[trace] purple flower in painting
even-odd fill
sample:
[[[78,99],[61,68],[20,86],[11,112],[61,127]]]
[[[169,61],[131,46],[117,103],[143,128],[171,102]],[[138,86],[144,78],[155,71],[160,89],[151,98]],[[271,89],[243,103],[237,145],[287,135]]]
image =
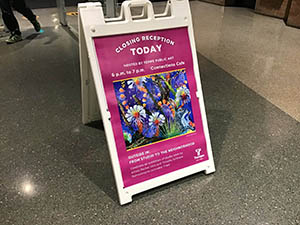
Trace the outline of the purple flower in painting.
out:
[[[161,106],[161,108],[164,114],[168,119],[173,118],[173,113],[169,106],[164,104],[164,105]]]
[[[161,96],[161,93],[159,87],[154,83],[156,82],[153,82],[154,77],[152,77],[150,81],[145,84],[145,85],[147,89],[152,95],[155,99],[155,100],[159,100]]]

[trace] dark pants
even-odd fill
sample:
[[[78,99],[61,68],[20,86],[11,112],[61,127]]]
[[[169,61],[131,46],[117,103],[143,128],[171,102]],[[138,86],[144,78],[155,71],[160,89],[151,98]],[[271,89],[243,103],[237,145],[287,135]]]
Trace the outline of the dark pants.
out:
[[[26,5],[25,0],[0,0],[0,6],[2,11],[2,15],[4,23],[11,33],[20,34],[21,34],[18,22],[12,11],[12,7],[17,11],[27,18],[29,21],[33,21],[37,18],[36,17],[31,10]]]

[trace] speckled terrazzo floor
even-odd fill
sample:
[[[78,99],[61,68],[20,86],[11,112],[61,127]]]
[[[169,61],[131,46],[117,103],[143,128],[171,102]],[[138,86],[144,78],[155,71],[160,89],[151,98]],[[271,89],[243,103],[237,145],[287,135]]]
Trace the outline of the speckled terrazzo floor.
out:
[[[113,225],[122,224],[169,224],[174,225],[195,224],[261,224],[296,225],[300,223],[300,189],[299,161],[300,153],[300,126],[299,122],[275,106],[203,56],[198,54],[203,88],[210,131],[217,172],[208,176],[201,173],[192,176],[135,196],[132,203],[121,207],[118,202],[103,128],[100,122],[93,127],[83,126],[81,122],[80,101],[80,81],[77,43],[61,27],[44,27],[46,33],[39,35],[32,34],[32,30],[24,31],[25,41],[9,46],[0,41],[0,224],[6,225],[89,224]]]
[[[193,1],[191,4],[197,49],[207,58],[239,80],[248,87],[256,92],[300,122],[300,66],[299,62],[300,56],[300,29],[298,29],[286,26],[283,20],[256,14],[251,10],[246,8],[230,7],[223,7],[216,5],[198,1]]]

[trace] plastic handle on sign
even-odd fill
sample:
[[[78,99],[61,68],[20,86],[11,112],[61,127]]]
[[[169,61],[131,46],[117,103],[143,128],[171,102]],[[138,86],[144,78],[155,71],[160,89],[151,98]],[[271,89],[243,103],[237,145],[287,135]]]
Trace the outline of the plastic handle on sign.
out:
[[[124,10],[124,14],[125,20],[129,21],[133,21],[133,15],[132,17],[130,8],[135,7],[143,7],[143,12],[146,13],[147,19],[150,20],[154,19],[154,12],[152,4],[149,0],[132,0],[128,1],[128,0],[123,2],[122,6]]]

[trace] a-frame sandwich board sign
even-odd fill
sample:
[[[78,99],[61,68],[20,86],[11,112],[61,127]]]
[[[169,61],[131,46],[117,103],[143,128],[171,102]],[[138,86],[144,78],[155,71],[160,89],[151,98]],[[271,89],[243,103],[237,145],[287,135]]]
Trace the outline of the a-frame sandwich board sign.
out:
[[[133,195],[201,171],[207,174],[215,171],[201,85],[189,4],[188,0],[172,0],[167,2],[165,12],[161,14],[155,14],[151,2],[147,0],[134,0],[123,2],[119,18],[104,19],[101,3],[85,3],[79,4],[79,27],[80,57],[82,88],[82,116],[84,124],[102,118],[114,173],[120,204],[131,203]],[[136,7],[141,9],[140,14],[131,16]]]

